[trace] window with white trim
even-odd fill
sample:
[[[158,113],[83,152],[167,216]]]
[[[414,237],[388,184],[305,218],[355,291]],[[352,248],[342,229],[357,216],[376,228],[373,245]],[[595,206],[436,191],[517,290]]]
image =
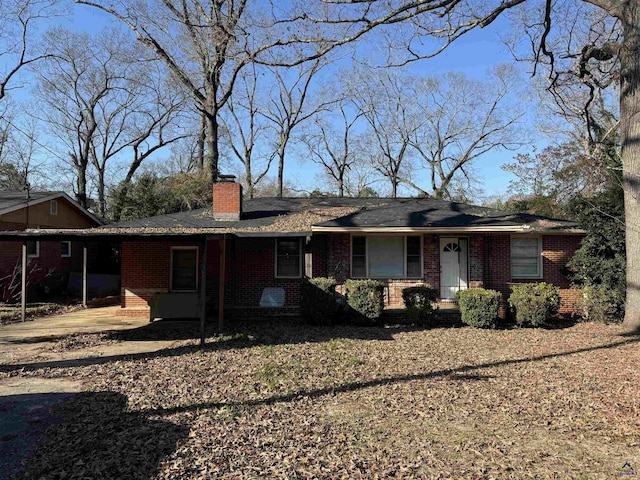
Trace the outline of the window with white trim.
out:
[[[275,267],[275,273],[277,278],[300,278],[302,275],[302,244],[300,238],[276,238],[276,244]]]
[[[356,278],[419,278],[423,277],[422,268],[422,237],[418,235],[368,235],[364,236],[353,235],[351,246],[351,277]]]
[[[57,200],[51,200],[50,203],[50,214],[53,215],[57,215],[58,213],[58,204]]]
[[[190,292],[197,291],[198,283],[198,247],[171,247],[171,267],[170,290],[176,292]]]
[[[72,257],[71,256],[71,251],[72,253],[71,245],[71,241],[62,241],[61,244],[61,257],[66,258]]]
[[[26,244],[27,256],[28,258],[32,258],[39,257],[39,241],[27,241]]]
[[[511,237],[511,278],[542,278],[542,239],[538,237],[521,238]]]

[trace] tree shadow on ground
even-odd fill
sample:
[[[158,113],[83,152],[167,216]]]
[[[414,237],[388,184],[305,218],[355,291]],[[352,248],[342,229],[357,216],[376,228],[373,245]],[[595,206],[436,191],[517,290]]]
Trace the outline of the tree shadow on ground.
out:
[[[38,393],[36,394],[12,395],[0,397],[0,458],[3,466],[0,470],[0,480],[8,480],[21,471],[23,462],[34,450],[43,437],[48,428],[60,422],[60,418],[51,414],[51,408],[55,405],[69,400],[73,397],[74,393]]]
[[[31,371],[47,368],[53,369],[97,365],[117,361],[133,361],[156,358],[186,355],[200,351],[222,351],[232,349],[252,348],[261,345],[275,345],[325,342],[337,339],[351,339],[369,341],[393,341],[396,334],[425,329],[409,325],[395,325],[384,327],[360,327],[344,325],[324,326],[313,326],[303,323],[298,319],[276,319],[235,320],[230,322],[222,335],[217,334],[217,323],[209,321],[206,325],[206,334],[207,340],[204,346],[194,343],[187,345],[172,346],[154,351],[129,354],[104,355],[62,360],[53,360],[7,365],[0,365],[0,372]],[[134,329],[105,332],[101,333],[106,339],[120,342],[137,341],[164,341],[196,340],[200,338],[200,323],[195,320],[162,320]],[[611,345],[640,341],[636,334],[629,334],[634,338]]]
[[[352,339],[378,341],[392,341],[396,333],[414,330],[411,326],[396,326],[388,328],[357,327],[340,325],[332,326],[311,326],[294,319],[278,319],[238,320],[230,322],[222,335],[217,334],[217,322],[207,322],[206,327],[207,342],[203,347],[196,343],[165,348],[156,351],[130,354],[104,355],[62,360],[52,360],[6,365],[0,365],[0,372],[23,371],[32,371],[44,368],[64,368],[97,365],[122,360],[132,361],[152,358],[177,356],[192,353],[202,349],[206,351],[219,351],[231,349],[251,348],[260,345],[274,345],[325,342],[335,339]],[[104,332],[100,333],[106,341],[128,342],[133,341],[169,341],[198,340],[200,336],[200,321],[184,319],[186,320],[161,320],[135,329]]]
[[[124,479],[148,479],[155,475],[160,461],[175,450],[178,442],[188,436],[190,427],[161,420],[151,420],[148,415],[127,411],[127,397],[118,393],[108,392],[86,392],[74,395],[69,401],[53,407],[53,413],[62,418],[62,422],[49,428],[45,437],[25,463],[24,470],[15,478],[19,480],[59,478]]]
[[[270,397],[238,402],[205,402],[165,408],[153,408],[148,410],[147,414],[164,415],[194,411],[208,408],[247,407],[291,402],[301,398],[315,399],[327,395],[333,395],[381,386],[407,383],[417,381],[444,378],[451,380],[466,382],[471,381],[484,381],[495,377],[478,373],[478,371],[516,364],[531,363],[583,353],[615,348],[640,342],[640,336],[634,334],[634,338],[619,341],[608,344],[582,348],[537,356],[495,361],[474,365],[464,365],[459,367],[422,373],[379,378],[364,381],[360,381],[310,390],[304,389],[281,395],[274,395]]]
[[[410,330],[411,326],[395,326],[391,328],[367,327],[339,324],[328,326],[310,325],[297,317],[287,318],[278,317],[272,318],[232,319],[227,321],[222,331],[222,335],[246,335],[254,337],[262,344],[273,344],[319,342],[330,340],[334,338],[344,338],[368,340],[393,340],[393,334],[397,329]],[[108,338],[119,341],[142,341],[199,339],[201,334],[200,321],[188,319],[180,320],[160,320],[138,328],[126,330],[110,331]],[[218,334],[218,319],[209,319],[205,327],[205,337],[211,337]]]

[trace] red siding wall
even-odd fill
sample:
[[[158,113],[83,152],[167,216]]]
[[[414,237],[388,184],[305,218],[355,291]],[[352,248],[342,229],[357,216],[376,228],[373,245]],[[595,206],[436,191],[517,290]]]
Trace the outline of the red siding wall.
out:
[[[523,283],[544,281],[560,287],[561,301],[561,313],[570,313],[576,311],[579,298],[579,290],[570,288],[570,284],[563,272],[564,268],[579,246],[582,237],[578,235],[542,235],[543,277],[540,279],[512,279],[510,268],[510,235],[496,235],[488,238],[489,278],[487,282],[490,288],[500,291],[503,296],[503,307],[506,306],[506,301],[510,292],[510,285],[516,283]]]
[[[198,243],[163,240],[147,240],[145,241],[123,241],[121,248],[122,271],[121,276],[121,304],[123,308],[144,310],[139,315],[148,314],[149,307],[147,302],[151,300],[156,293],[169,291],[170,257],[170,246],[198,246]]]
[[[49,273],[58,272],[69,272],[73,270],[78,270],[76,266],[81,265],[82,251],[82,245],[77,242],[72,242],[72,256],[62,258],[61,253],[61,241],[40,241],[39,256],[30,258],[27,269],[28,275],[29,295],[32,294],[34,285]],[[13,276],[21,264],[22,241],[6,241],[0,243],[0,300],[10,300],[9,287]],[[20,279],[18,275],[17,280],[19,285]],[[18,286],[17,294],[21,290]]]
[[[297,314],[299,307],[299,289],[300,279],[275,279],[275,238],[241,238],[229,236],[226,240],[226,269],[225,308],[229,314],[236,312],[249,315],[278,314]],[[126,311],[122,314],[143,316],[148,314],[148,303],[155,294],[169,291],[170,261],[170,246],[199,245],[195,243],[161,240],[122,242],[122,306]],[[207,250],[207,308],[211,316],[216,315],[219,302],[219,281],[220,255],[219,242],[215,240],[208,243]],[[285,292],[285,306],[281,309],[267,309],[258,307],[265,287],[283,287]]]
[[[229,312],[241,314],[287,314],[298,313],[300,279],[275,279],[275,238],[243,238],[228,236],[227,241],[225,305]],[[147,303],[155,293],[169,291],[170,246],[198,245],[194,243],[160,240],[122,242],[122,306],[144,315],[148,310]],[[503,295],[503,305],[509,295],[510,284],[517,282],[510,277],[510,235],[477,234],[459,235],[469,239],[469,283],[472,288],[483,287],[499,290]],[[570,289],[562,270],[579,245],[581,236],[545,235],[543,239],[543,280],[561,287],[562,311],[567,312],[574,308],[578,297],[577,291]],[[350,234],[322,234],[313,237],[313,276],[334,276],[340,284],[350,277]],[[440,285],[439,235],[425,234],[423,238],[424,275],[422,280],[388,280],[388,306],[402,307],[401,290],[408,285],[425,284],[437,289]],[[217,241],[210,241],[207,248],[207,304],[210,312],[216,312],[219,292],[219,246]],[[266,287],[282,287],[285,292],[285,309],[266,309],[258,307],[262,292]]]

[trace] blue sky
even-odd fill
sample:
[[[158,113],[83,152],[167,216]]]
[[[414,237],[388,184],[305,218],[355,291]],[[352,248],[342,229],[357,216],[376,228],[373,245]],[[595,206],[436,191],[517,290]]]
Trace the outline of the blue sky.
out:
[[[506,19],[499,19],[487,29],[474,31],[459,40],[435,58],[417,62],[411,65],[412,73],[422,75],[440,74],[451,71],[461,72],[472,78],[483,79],[487,70],[498,63],[514,62],[499,38],[500,32],[509,28]],[[494,151],[474,160],[474,167],[487,195],[506,193],[508,182],[515,177],[499,168],[502,164],[512,161],[515,155],[514,151]],[[107,23],[112,22],[111,18],[96,9],[81,5],[73,5],[73,17],[61,23],[70,28],[92,32],[102,29]],[[314,188],[320,169],[309,162],[300,162],[292,151],[286,166],[286,181],[304,189],[310,190]],[[530,145],[519,149],[520,152],[531,152]],[[29,94],[26,89],[20,92],[20,96]],[[528,80],[525,73],[523,80]],[[405,190],[406,194],[412,190]],[[156,160],[161,161],[161,157]]]

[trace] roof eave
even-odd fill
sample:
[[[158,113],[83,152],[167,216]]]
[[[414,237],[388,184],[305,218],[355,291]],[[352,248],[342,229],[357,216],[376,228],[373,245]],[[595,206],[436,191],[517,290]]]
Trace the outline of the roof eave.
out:
[[[317,233],[415,233],[442,233],[465,232],[488,233],[494,232],[517,233],[524,233],[533,231],[526,225],[516,225],[512,226],[493,226],[471,227],[411,227],[407,226],[399,227],[347,227],[315,226],[312,227],[312,232]]]

